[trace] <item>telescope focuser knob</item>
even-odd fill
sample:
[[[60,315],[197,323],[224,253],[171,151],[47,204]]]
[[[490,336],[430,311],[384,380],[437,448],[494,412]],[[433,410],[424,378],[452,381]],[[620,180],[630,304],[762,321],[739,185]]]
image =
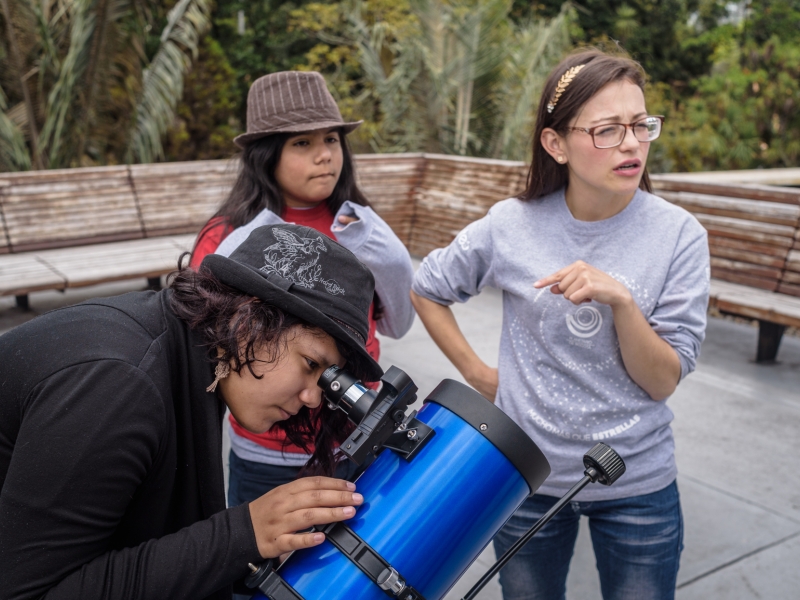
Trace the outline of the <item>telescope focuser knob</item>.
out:
[[[604,485],[611,485],[625,472],[626,467],[620,456],[610,447],[602,443],[597,443],[591,450],[584,455],[583,461],[586,468],[585,474],[591,478],[594,483],[596,481]]]

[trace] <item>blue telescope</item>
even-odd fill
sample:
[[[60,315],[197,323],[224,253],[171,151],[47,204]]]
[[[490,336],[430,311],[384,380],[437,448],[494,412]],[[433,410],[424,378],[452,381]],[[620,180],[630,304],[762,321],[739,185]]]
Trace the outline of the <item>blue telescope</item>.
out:
[[[405,373],[393,366],[385,373],[379,393],[367,389],[346,372],[334,366],[325,372],[319,382],[331,407],[343,409],[357,426],[340,450],[357,464],[366,465],[358,480],[358,490],[366,500],[349,521],[319,527],[327,536],[321,545],[296,552],[276,568],[273,560],[253,568],[247,584],[258,591],[257,600],[387,600],[440,600],[465,572],[523,501],[536,491],[550,473],[549,463],[534,442],[505,414],[470,387],[445,379],[426,399],[419,413],[404,414],[415,400],[417,388]],[[612,449],[599,443],[584,459],[587,474],[558,504],[562,507],[587,484],[596,480],[609,485],[624,472],[624,464]],[[465,598],[471,598],[557,510],[552,510],[531,531],[490,570]]]

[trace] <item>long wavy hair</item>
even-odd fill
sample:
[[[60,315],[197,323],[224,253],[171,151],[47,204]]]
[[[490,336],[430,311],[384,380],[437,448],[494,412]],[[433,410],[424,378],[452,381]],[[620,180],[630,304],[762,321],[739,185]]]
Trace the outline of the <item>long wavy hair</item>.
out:
[[[534,200],[545,196],[567,186],[569,182],[569,173],[567,165],[559,163],[545,151],[540,141],[543,130],[548,127],[565,136],[573,119],[587,102],[606,85],[621,81],[630,81],[644,90],[647,76],[640,64],[630,58],[607,54],[595,48],[577,52],[565,58],[550,73],[540,97],[532,143],[532,161],[528,172],[526,190],[517,197],[522,200]],[[553,112],[547,112],[547,105],[553,97],[559,81],[566,71],[578,65],[586,65],[574,78],[560,97]],[[653,192],[646,166],[639,185],[642,190]]]
[[[275,172],[279,163],[284,145],[288,139],[299,133],[277,133],[251,142],[245,147],[240,156],[240,169],[236,180],[229,194],[215,215],[222,218],[226,226],[236,228],[246,224],[265,208],[280,216],[285,206],[283,195],[275,178]],[[346,199],[361,206],[369,206],[369,201],[357,185],[354,161],[344,132],[339,130],[343,159],[341,173],[332,193],[325,201],[331,213],[335,215]]]
[[[170,305],[175,314],[200,334],[209,350],[209,360],[214,365],[226,361],[236,373],[247,367],[254,377],[260,377],[252,370],[258,350],[259,360],[274,364],[283,356],[292,332],[299,326],[322,336],[327,334],[318,328],[287,312],[220,282],[207,267],[202,266],[196,271],[184,266],[170,276]],[[313,456],[302,473],[333,475],[337,462],[334,449],[346,439],[353,429],[343,412],[329,409],[325,401],[316,409],[312,410],[304,406],[296,415],[285,421],[278,422],[272,426],[285,432],[287,441],[303,449]],[[360,355],[336,339],[338,351],[345,357],[347,370],[363,381],[367,367]]]

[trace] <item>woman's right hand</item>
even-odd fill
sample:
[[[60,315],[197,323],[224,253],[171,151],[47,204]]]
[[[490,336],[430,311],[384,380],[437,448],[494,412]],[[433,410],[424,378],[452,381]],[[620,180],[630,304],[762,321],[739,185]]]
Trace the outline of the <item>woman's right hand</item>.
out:
[[[285,553],[318,545],[324,541],[325,535],[319,532],[301,532],[314,526],[345,520],[355,516],[355,507],[362,504],[364,497],[354,492],[355,484],[342,480],[319,476],[302,478],[274,489],[248,504],[259,551],[263,558],[273,558]]]

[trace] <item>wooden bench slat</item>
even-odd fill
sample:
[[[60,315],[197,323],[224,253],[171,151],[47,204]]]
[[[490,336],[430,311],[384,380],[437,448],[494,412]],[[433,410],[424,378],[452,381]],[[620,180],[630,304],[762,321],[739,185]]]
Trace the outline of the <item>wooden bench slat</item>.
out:
[[[41,262],[34,255],[4,255],[0,261],[0,295],[21,295],[43,290],[54,289],[64,289],[67,285],[64,277],[54,270]]]
[[[783,268],[785,264],[785,260],[781,257],[763,253],[749,251],[745,249],[739,249],[722,246],[710,242],[709,247],[711,256],[719,258],[772,267],[779,269]]]
[[[67,287],[79,287],[105,282],[137,277],[155,277],[175,270],[182,250],[170,237],[106,244],[99,246],[46,251],[37,254],[39,259],[66,277]]]
[[[754,289],[745,286],[711,279],[711,296],[714,306],[723,311],[794,327],[800,327],[800,299]]]
[[[705,214],[730,217],[775,224],[784,225],[794,228],[800,215],[800,205],[792,205],[780,203],[771,203],[755,200],[732,198],[702,194],[695,194],[683,192],[664,192],[663,197],[673,203],[684,208],[694,214]]]
[[[750,198],[770,202],[777,202],[791,204],[800,204],[800,190],[770,185],[752,184],[738,182],[730,183],[735,177],[721,173],[702,173],[705,178],[721,177],[721,182],[699,181],[673,174],[651,176],[651,181],[655,190],[659,193],[666,190],[683,191],[721,195],[731,197]]]

